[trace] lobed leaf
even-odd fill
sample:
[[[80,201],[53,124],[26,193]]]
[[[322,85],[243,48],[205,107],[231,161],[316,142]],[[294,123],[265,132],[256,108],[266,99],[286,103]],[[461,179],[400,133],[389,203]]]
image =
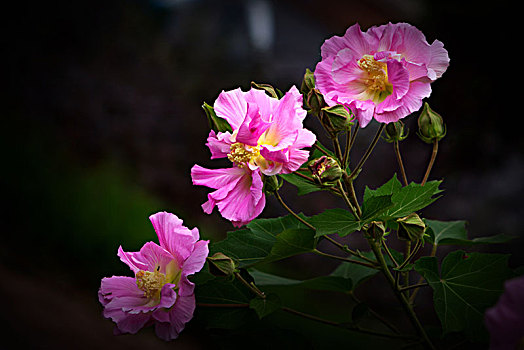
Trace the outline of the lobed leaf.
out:
[[[488,244],[505,243],[515,238],[507,235],[501,234],[485,237],[480,237],[469,240],[467,236],[466,221],[442,221],[425,219],[424,221],[428,227],[428,235],[429,233],[428,241],[436,245],[465,245]]]

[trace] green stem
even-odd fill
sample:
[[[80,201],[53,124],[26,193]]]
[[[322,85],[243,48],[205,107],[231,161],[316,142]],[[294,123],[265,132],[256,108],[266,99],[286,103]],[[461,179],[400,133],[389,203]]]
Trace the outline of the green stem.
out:
[[[313,145],[313,147],[320,151],[321,152],[325,155],[329,157],[331,157],[331,154],[328,153],[327,150],[325,150],[323,146],[322,146],[317,142],[316,141]]]
[[[316,249],[315,248],[312,252],[320,256],[328,257],[329,258],[338,260],[363,266],[374,269],[379,269],[378,266],[368,263],[343,257],[326,253],[323,252]]]
[[[418,288],[430,285],[427,283],[418,283],[416,284],[407,286],[399,288],[400,291],[410,290],[411,289]]]
[[[429,175],[433,166],[437,155],[438,149],[438,140],[434,140],[433,143],[433,148],[431,157],[423,179],[421,183],[422,186],[426,183],[429,177]]]
[[[362,212],[356,196],[356,193],[354,188],[353,181],[347,174],[345,171],[343,174],[343,178],[349,193],[351,199],[353,204],[357,210],[359,217],[362,215]]]
[[[417,241],[417,242],[414,248],[401,264],[402,265],[398,266],[398,269],[401,269],[405,267],[411,260],[418,251],[420,249],[421,245],[420,241]]]
[[[338,159],[339,164],[343,167],[343,158],[341,149],[340,144],[338,138],[338,136],[336,136],[332,138],[333,145],[335,153],[335,154]]]
[[[298,220],[311,229],[316,231],[316,228],[312,225],[302,218],[297,214],[290,208],[289,208],[283,200],[278,191],[275,191],[274,194],[277,199],[284,208]]]
[[[382,245],[386,253],[391,260],[397,269],[399,266],[397,262],[394,258],[392,254],[387,246],[385,240]]]
[[[349,162],[349,154],[351,146],[351,139],[352,137],[351,128],[349,128],[347,133],[346,136],[346,143],[345,145],[343,158],[341,166],[345,170]]]
[[[360,217],[359,213],[355,207],[353,206],[346,193],[340,180],[338,180],[337,183],[338,188],[341,193],[344,200],[346,204],[350,209],[355,218],[359,219]]]
[[[386,123],[382,123],[376,133],[371,143],[365,153],[361,159],[358,164],[348,177],[352,179],[356,177],[361,169],[365,162],[369,157],[377,143],[380,138],[380,136],[385,127]]]
[[[259,297],[263,299],[267,298],[266,297],[266,295],[259,289],[253,284],[255,283],[250,283],[243,278],[238,272],[234,272],[235,278],[236,278],[252,291],[255,294]]]
[[[372,309],[368,307],[369,313],[373,316],[396,334],[400,334],[400,331],[386,319],[381,315]],[[355,303],[360,304],[361,302],[354,294],[354,292],[349,292],[350,297],[352,298]]]
[[[416,315],[411,305],[406,297],[400,291],[397,287],[395,283],[395,279],[389,270],[388,266],[382,253],[376,242],[372,239],[368,237],[368,242],[374,253],[376,258],[382,269],[384,275],[389,283],[395,294],[401,303],[411,322],[417,332],[424,340],[427,345],[430,349],[435,349],[421,324]]]
[[[356,326],[349,326],[346,324],[339,323],[316,316],[308,314],[284,306],[280,308],[286,312],[314,321],[325,324],[345,329],[350,330],[381,337],[403,339],[410,339],[414,338],[410,336],[405,336],[398,334],[387,333],[370,330],[366,329]]]
[[[403,181],[405,186],[408,186],[408,181],[407,177],[403,163],[399,147],[399,143],[398,140],[395,140],[393,144],[395,153],[397,160],[401,173]]]
[[[437,249],[438,245],[437,244],[433,244],[431,252],[429,256],[432,257],[436,256]],[[413,302],[417,294],[419,289],[417,288],[416,288],[411,295],[409,301],[410,299],[410,303],[414,303]],[[417,284],[419,284],[425,279],[421,276],[418,281]]]

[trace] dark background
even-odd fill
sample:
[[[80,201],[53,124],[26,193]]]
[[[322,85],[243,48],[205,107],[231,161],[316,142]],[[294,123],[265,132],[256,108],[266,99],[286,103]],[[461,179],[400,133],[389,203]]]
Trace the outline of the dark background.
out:
[[[520,68],[515,41],[519,33],[510,29],[512,6],[504,1],[480,3],[445,1],[388,0],[334,1],[270,1],[125,0],[80,1],[24,2],[4,11],[3,51],[5,87],[2,124],[2,188],[4,207],[0,261],[3,332],[20,347],[43,348],[203,348],[213,341],[194,323],[172,345],[156,339],[150,330],[135,336],[112,337],[112,322],[103,318],[96,296],[101,277],[129,273],[115,255],[119,244],[131,252],[155,237],[147,216],[163,209],[177,214],[190,227],[198,226],[204,239],[219,240],[233,227],[216,212],[209,216],[200,211],[208,190],[191,186],[190,168],[196,163],[206,167],[217,167],[204,144],[209,129],[201,103],[213,103],[220,91],[241,87],[247,90],[251,81],[272,84],[285,92],[292,85],[300,85],[305,68],[315,69],[324,39],[340,34],[357,21],[363,30],[383,23],[406,21],[422,30],[430,43],[436,39],[443,42],[452,62],[445,75],[432,85],[433,92],[428,102],[445,120],[449,132],[442,143],[431,179],[443,179],[444,197],[423,212],[424,217],[443,220],[467,220],[471,238],[501,233],[523,237],[524,165],[521,116],[518,110],[521,88],[511,86],[519,81]],[[373,188],[387,181],[397,169],[391,144],[380,142],[357,182],[357,192],[361,195],[365,184]],[[432,148],[416,138],[416,115],[404,119],[412,135],[401,144],[409,179],[420,182]],[[294,208],[309,215],[343,204],[319,192],[300,198],[289,185],[282,190]],[[337,264],[307,255],[282,264],[290,276],[309,277],[331,271]],[[511,268],[524,265],[521,237],[510,244],[473,249],[512,253]],[[377,126],[373,124],[360,132],[353,157],[363,153]],[[262,218],[284,214],[273,198],[269,198]],[[317,120],[306,119],[306,126],[322,135]],[[435,322],[430,307],[420,308],[428,320]],[[363,249],[358,238],[352,238],[350,243]],[[421,293],[422,300],[429,300],[429,293]]]

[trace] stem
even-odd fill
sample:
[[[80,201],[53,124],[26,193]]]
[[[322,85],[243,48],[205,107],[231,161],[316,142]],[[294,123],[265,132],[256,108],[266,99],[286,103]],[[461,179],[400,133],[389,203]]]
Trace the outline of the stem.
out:
[[[200,307],[208,307],[227,308],[248,308],[249,306],[250,305],[246,303],[242,304],[228,304],[208,303],[197,303],[196,305]]]
[[[313,145],[313,147],[314,147],[321,152],[327,156],[331,157],[331,154],[328,153],[323,147],[324,146],[319,146],[321,145],[317,142],[316,141]]]
[[[311,229],[316,231],[316,228],[312,225],[306,221],[297,214],[290,208],[287,206],[280,195],[278,191],[276,191],[274,192],[275,196],[282,206],[298,220]]]
[[[350,144],[349,148],[352,149],[353,146],[358,132],[360,128],[359,125],[358,120],[355,126],[355,130],[351,138]]]
[[[394,264],[397,269],[399,266],[397,262],[394,258],[392,254],[387,246],[385,240],[382,245],[386,253],[391,260]]]
[[[398,269],[401,269],[405,267],[418,251],[420,249],[421,245],[420,241],[417,241],[416,245],[409,255],[409,257],[408,255],[399,267],[398,265]]]
[[[395,334],[380,332],[372,330],[364,329],[360,327],[356,326],[350,326],[329,320],[316,316],[308,314],[283,306],[281,310],[304,318],[325,324],[341,328],[355,331],[376,336],[391,338],[406,339],[413,339],[409,336],[404,336],[399,334]]]
[[[372,309],[368,307],[370,313],[378,320],[395,333],[400,334],[400,331],[386,319]],[[351,292],[349,294],[352,299],[358,304],[362,303],[361,302],[354,294],[355,293]]]
[[[347,169],[346,168],[349,162],[349,154],[351,146],[351,141],[352,137],[351,128],[349,128],[347,133],[346,136],[346,143],[345,145],[343,159],[341,164],[343,169]]]
[[[376,260],[375,260],[368,258],[360,253],[359,251],[355,251],[351,249],[345,245],[343,245],[338,242],[330,237],[326,235],[321,237],[329,241],[343,251],[349,253],[349,254],[360,258],[367,261],[372,264],[376,265],[377,264]]]
[[[429,284],[427,283],[418,283],[416,284],[407,286],[399,288],[400,291],[403,291],[416,288],[427,286],[429,286]]]
[[[356,167],[351,173],[349,176],[350,180],[351,179],[355,178],[358,174],[365,162],[369,157],[377,143],[380,138],[380,136],[385,127],[386,124],[382,123],[374,137],[370,145],[361,159]]]
[[[432,257],[436,256],[437,248],[438,247],[437,244],[433,244],[432,249],[432,250],[429,256]],[[413,292],[409,299],[411,304],[413,302],[419,289],[417,287]],[[418,281],[417,284],[419,284],[425,279],[421,276]]]
[[[356,193],[353,185],[353,181],[344,171],[343,176],[343,178],[349,193],[351,197],[350,197],[353,203],[353,204],[356,208],[359,215],[358,217],[362,216],[362,212],[356,196]]]
[[[438,140],[434,140],[433,143],[433,149],[429,164],[428,165],[427,169],[421,184],[422,186],[426,183],[434,163],[438,150]]]
[[[396,139],[393,144],[395,153],[400,169],[403,181],[405,186],[408,186],[408,181],[407,177],[403,163],[399,147],[399,143]]]
[[[234,274],[236,278],[252,291],[255,294],[259,297],[263,299],[267,298],[266,297],[266,295],[252,283],[247,282],[238,272],[235,272]]]
[[[411,305],[406,297],[400,291],[395,284],[395,279],[389,270],[387,264],[381,251],[376,242],[372,239],[368,237],[368,242],[374,253],[382,269],[382,271],[388,281],[396,296],[401,303],[417,333],[422,337],[430,349],[435,349],[417,317]]]
[[[333,141],[333,145],[335,152],[336,157],[337,157],[340,164],[343,168],[343,162],[342,164],[343,158],[342,153],[340,145],[338,138],[338,136],[336,136],[331,140]]]
[[[312,252],[320,256],[322,256],[342,261],[352,263],[370,268],[375,269],[379,269],[378,266],[368,263],[343,257],[322,252],[314,248]]]
[[[344,200],[346,204],[350,209],[355,218],[359,219],[360,217],[359,213],[352,204],[347,195],[340,180],[338,180],[337,183],[338,188],[341,193]]]

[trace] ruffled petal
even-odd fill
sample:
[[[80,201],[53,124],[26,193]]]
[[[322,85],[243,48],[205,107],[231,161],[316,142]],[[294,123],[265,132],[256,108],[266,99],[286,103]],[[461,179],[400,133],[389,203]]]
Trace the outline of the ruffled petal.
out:
[[[217,99],[214,104],[214,109],[216,114],[220,117],[225,119],[231,126],[233,131],[238,129],[244,120],[247,112],[247,103],[245,93],[239,88],[233,90],[229,91],[223,91],[219,95]]]
[[[195,242],[199,237],[195,238],[195,233],[193,232],[183,225],[183,221],[173,214],[165,212],[159,212],[149,217],[152,224],[159,239],[160,246],[176,257],[178,266],[182,266],[183,263],[191,253]]]

